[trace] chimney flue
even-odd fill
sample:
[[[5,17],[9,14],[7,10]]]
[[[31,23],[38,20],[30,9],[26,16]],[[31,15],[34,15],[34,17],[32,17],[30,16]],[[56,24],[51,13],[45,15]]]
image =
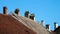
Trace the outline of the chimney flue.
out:
[[[6,15],[7,13],[7,7],[3,7],[3,14]]]
[[[31,14],[30,17],[30,19],[35,20],[35,14]]]
[[[46,26],[46,29],[50,31],[50,25],[48,23]]]
[[[19,9],[15,9],[15,14],[19,15]]]

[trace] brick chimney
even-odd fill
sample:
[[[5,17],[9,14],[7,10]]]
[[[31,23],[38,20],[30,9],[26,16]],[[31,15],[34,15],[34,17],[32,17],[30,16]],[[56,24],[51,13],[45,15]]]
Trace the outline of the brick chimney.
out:
[[[3,8],[3,14],[6,15],[7,15],[7,7],[5,5]]]
[[[54,28],[55,30],[58,26],[57,22],[54,22]]]
[[[41,20],[41,25],[44,26],[44,20]]]
[[[46,29],[50,31],[50,25],[48,23],[46,26]]]
[[[35,14],[31,14],[30,17],[30,19],[35,20]]]
[[[15,9],[14,13],[18,15],[19,15],[19,9]]]
[[[25,13],[25,17],[29,18],[30,13],[28,12],[30,11],[26,11]]]

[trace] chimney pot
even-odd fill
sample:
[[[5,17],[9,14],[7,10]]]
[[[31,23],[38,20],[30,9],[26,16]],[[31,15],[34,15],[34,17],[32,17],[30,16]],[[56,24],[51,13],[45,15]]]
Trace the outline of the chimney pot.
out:
[[[54,22],[54,28],[55,30],[58,26],[57,22]]]
[[[19,9],[17,9],[19,8],[15,9],[15,14],[19,15]]]
[[[30,15],[28,10],[27,12],[26,10],[25,15],[25,17],[29,18],[29,14]]]
[[[7,12],[7,7],[4,6],[3,9],[3,14],[5,14],[6,16]]]
[[[43,27],[44,24],[44,20],[41,20],[41,24]]]
[[[30,17],[30,19],[35,20],[35,14],[31,14]]]
[[[48,23],[46,26],[46,29],[50,31],[50,25]]]

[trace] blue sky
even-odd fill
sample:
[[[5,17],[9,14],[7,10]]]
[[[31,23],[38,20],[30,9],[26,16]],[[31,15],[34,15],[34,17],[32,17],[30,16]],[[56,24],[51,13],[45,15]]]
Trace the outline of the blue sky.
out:
[[[46,24],[50,24],[50,29],[53,30],[54,30],[54,22],[57,22],[58,25],[60,25],[60,15],[59,17],[60,11],[60,0],[0,0],[0,13],[4,13],[3,12],[2,8],[3,10],[3,6],[7,6],[8,10],[8,14],[12,12],[14,12],[15,9],[18,8],[20,9],[20,15],[23,16],[24,16],[25,11],[28,10],[31,14],[34,13],[35,15],[36,21],[37,21],[41,22],[39,21],[44,20],[44,27]]]

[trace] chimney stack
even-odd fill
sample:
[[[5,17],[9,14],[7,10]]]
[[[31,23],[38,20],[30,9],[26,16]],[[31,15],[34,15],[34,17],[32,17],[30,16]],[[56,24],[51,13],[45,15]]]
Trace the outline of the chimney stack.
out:
[[[46,29],[50,31],[50,25],[48,23],[46,26]]]
[[[58,25],[55,21],[54,23],[54,28],[55,30],[58,26]]]
[[[29,18],[30,14],[29,11],[26,11],[25,13],[25,17]]]
[[[31,14],[30,17],[30,19],[35,20],[35,14]]]
[[[15,9],[15,14],[19,15],[19,9]]]
[[[41,20],[41,24],[43,27],[44,24],[44,20]]]
[[[6,15],[7,15],[7,7],[5,5],[3,8],[3,14]]]

